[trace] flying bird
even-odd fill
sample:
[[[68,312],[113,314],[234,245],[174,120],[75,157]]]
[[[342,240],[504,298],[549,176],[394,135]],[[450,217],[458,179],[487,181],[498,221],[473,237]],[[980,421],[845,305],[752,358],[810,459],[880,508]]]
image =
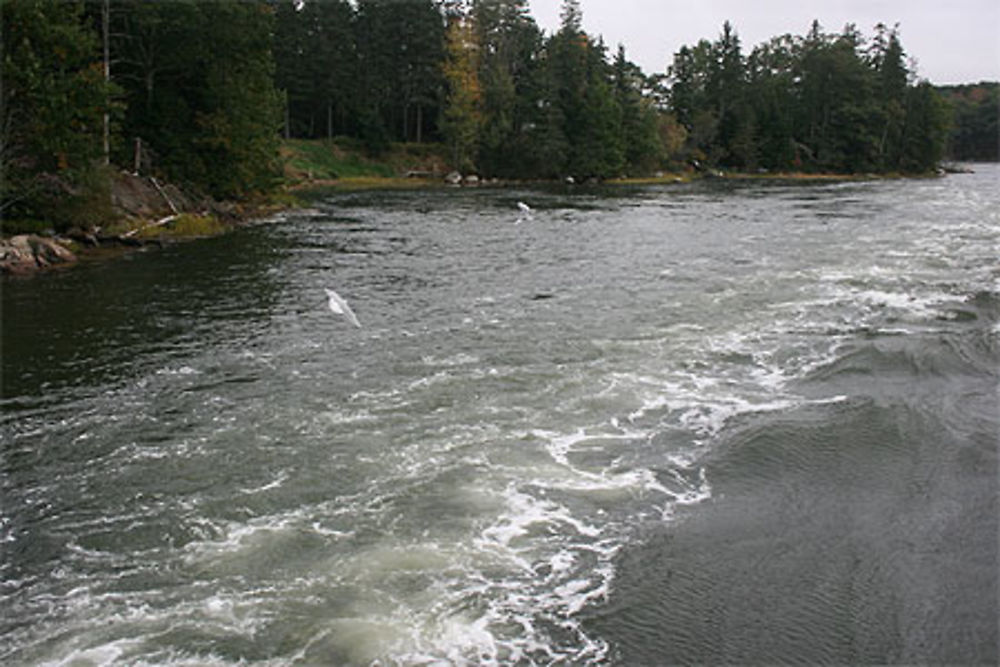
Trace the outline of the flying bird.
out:
[[[356,316],[345,300],[333,290],[328,288],[324,288],[329,298],[329,308],[333,313],[345,316],[351,323],[360,328],[361,325]]]
[[[525,203],[521,201],[517,201],[517,206],[521,213],[514,224],[519,224],[523,221],[527,219],[532,219],[532,215],[533,209]]]

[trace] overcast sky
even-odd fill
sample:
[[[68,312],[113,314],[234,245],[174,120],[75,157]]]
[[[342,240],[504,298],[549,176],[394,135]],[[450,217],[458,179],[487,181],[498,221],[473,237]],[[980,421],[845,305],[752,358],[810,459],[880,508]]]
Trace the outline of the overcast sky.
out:
[[[681,45],[692,45],[702,38],[716,40],[724,21],[729,20],[736,29],[746,54],[757,44],[783,34],[805,35],[814,19],[819,20],[825,32],[840,32],[846,23],[854,23],[869,38],[876,23],[899,24],[901,41],[908,56],[916,59],[918,76],[937,84],[971,83],[983,80],[1000,81],[1000,0],[837,0],[822,2],[807,0],[581,0],[585,30],[592,35],[601,35],[612,52],[623,42],[629,59],[636,63],[648,74],[663,72]],[[532,15],[543,29],[550,33],[558,29],[561,0],[529,0]]]

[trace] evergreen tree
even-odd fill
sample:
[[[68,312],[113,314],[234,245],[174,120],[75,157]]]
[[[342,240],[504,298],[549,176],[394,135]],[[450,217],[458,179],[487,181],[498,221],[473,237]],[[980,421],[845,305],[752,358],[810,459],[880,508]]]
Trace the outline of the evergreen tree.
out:
[[[551,99],[558,110],[563,123],[562,134],[565,138],[568,151],[563,171],[579,178],[594,177],[601,178],[619,174],[624,165],[624,149],[620,138],[621,112],[615,99],[604,45],[599,40],[595,45],[582,29],[582,17],[577,0],[564,0],[561,29],[549,40],[547,48],[547,65],[551,69],[550,80],[554,86]]]
[[[899,163],[899,167],[906,172],[927,172],[935,168],[943,156],[947,139],[948,113],[947,105],[930,83],[922,82],[907,90],[906,114]]]
[[[311,136],[314,123],[311,111],[311,102],[315,96],[311,86],[313,82],[309,72],[310,51],[307,21],[300,12],[296,0],[271,0],[275,16],[273,47],[273,55],[275,63],[275,84],[283,99],[283,133],[286,138],[306,136]]]
[[[359,95],[363,105],[360,112],[363,134],[372,149],[382,146],[392,138],[404,140],[417,137],[416,127],[429,126],[436,113],[442,84],[441,65],[445,56],[445,27],[441,13],[432,0],[359,0],[357,7],[357,45],[361,77]]]
[[[799,168],[802,164],[796,164],[800,145],[795,138],[794,110],[797,103],[795,95],[795,68],[797,43],[789,34],[772,40],[755,48],[747,60],[749,100],[756,120],[758,157],[759,164],[767,169],[780,169],[792,166]]]
[[[640,172],[648,172],[658,166],[663,154],[658,128],[657,112],[651,100],[644,96],[645,77],[637,66],[626,59],[624,45],[619,45],[613,68],[615,98],[621,113],[620,142],[624,149],[624,159],[627,166]]]
[[[709,157],[711,162],[737,167],[753,166],[756,161],[756,149],[754,144],[752,110],[746,102],[745,70],[739,37],[727,20],[719,39],[712,45],[706,87],[706,101],[718,122],[715,149]]]
[[[998,161],[1000,156],[1000,83],[994,82],[982,82],[974,85],[952,86],[938,88],[939,92],[949,104],[950,118],[950,127],[946,154],[950,159],[961,160]]]
[[[72,223],[64,205],[80,199],[90,202],[106,198],[106,187],[95,181],[95,169],[103,154],[103,116],[109,109],[111,90],[104,78],[96,35],[83,20],[82,4],[75,2],[53,3],[42,0],[5,0],[0,7],[0,22],[2,26],[2,111],[0,115],[0,215],[33,215],[46,217],[60,225]]]
[[[532,78],[541,50],[541,32],[528,14],[526,0],[475,0],[472,5],[471,16],[479,49],[479,79],[482,85],[483,103],[483,122],[480,135],[480,165],[486,174],[513,175],[524,169],[518,144],[531,116],[531,104],[537,101],[537,92],[532,85]]]
[[[122,0],[114,11],[120,22],[112,48],[118,67],[116,80],[124,87],[127,110],[124,123],[126,136],[141,138],[144,154],[152,156],[152,166],[177,179],[199,186],[218,197],[237,197],[273,186],[278,176],[277,139],[281,121],[281,100],[274,86],[274,64],[271,48],[273,11],[267,4],[224,0],[208,3],[180,0],[165,2]],[[129,164],[127,155],[118,157]]]
[[[682,46],[675,56],[668,72],[670,83],[670,108],[680,125],[685,128],[687,139],[685,151],[690,159],[698,161],[705,160],[716,138],[718,119],[717,112],[709,105],[708,85],[713,54],[712,44],[703,39],[693,47]]]
[[[878,141],[878,157],[879,167],[883,169],[894,169],[899,167],[902,156],[902,140],[906,111],[908,72],[904,61],[905,57],[896,29],[888,30],[884,24],[879,24],[876,28],[876,35],[872,46],[869,51],[870,64],[877,74],[876,94],[883,118],[882,125]]]
[[[314,0],[305,4],[301,10],[302,20],[307,26],[305,51],[306,57],[301,64],[311,77],[309,89],[312,93],[309,106],[310,112],[309,135],[314,137],[323,136],[329,138],[350,128],[348,117],[352,110],[350,101],[356,88],[355,75],[357,70],[353,24],[353,7],[345,0]]]

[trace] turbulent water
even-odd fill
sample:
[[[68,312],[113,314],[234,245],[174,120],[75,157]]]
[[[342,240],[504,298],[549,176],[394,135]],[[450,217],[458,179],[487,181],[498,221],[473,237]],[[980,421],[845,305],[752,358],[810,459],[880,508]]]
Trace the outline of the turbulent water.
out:
[[[649,664],[673,662],[996,662],[1000,333],[1000,169],[981,165],[976,173],[929,180],[816,184],[725,182],[610,190],[463,190],[338,195],[228,235],[3,285],[2,504],[0,508],[0,660],[6,664]],[[359,329],[327,308],[325,286],[347,299],[363,325]]]

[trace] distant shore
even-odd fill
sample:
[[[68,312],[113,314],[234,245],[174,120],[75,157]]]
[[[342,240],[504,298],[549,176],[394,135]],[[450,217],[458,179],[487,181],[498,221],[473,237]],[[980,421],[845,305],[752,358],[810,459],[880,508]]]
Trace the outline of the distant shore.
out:
[[[4,275],[25,275],[115,257],[127,252],[226,233],[250,220],[258,219],[278,211],[304,206],[307,201],[328,192],[452,188],[492,188],[543,187],[555,185],[648,186],[681,184],[710,179],[755,180],[810,182],[860,181],[937,176],[970,171],[967,167],[948,165],[931,174],[854,174],[771,171],[741,172],[688,167],[682,170],[659,171],[647,176],[625,176],[613,179],[578,182],[572,178],[541,180],[482,178],[475,174],[462,174],[449,168],[438,145],[403,145],[377,159],[343,148],[334,142],[291,140],[282,145],[282,157],[285,167],[281,186],[269,195],[245,202],[218,202],[188,195],[175,185],[123,171],[113,178],[112,197],[115,218],[102,228],[69,230],[59,234],[43,228],[6,230],[0,242],[0,272]]]

